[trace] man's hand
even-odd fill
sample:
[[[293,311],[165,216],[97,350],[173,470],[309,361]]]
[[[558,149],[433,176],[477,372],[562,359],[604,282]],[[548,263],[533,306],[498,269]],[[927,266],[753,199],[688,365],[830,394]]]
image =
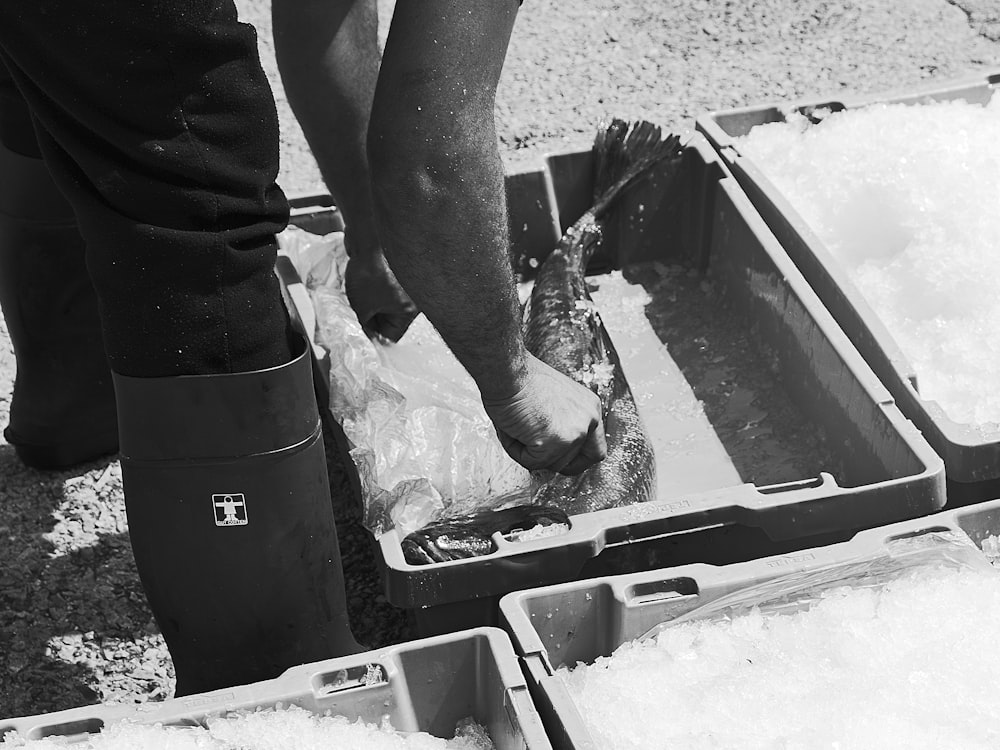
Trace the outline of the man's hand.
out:
[[[416,306],[399,284],[381,252],[362,254],[352,253],[347,265],[345,276],[345,287],[349,300],[365,331],[370,336],[378,334],[394,342],[400,339],[418,314]]]
[[[486,411],[494,424],[503,447],[514,460],[529,470],[546,469],[569,475],[578,474],[605,458],[607,451],[599,398],[590,390],[558,372],[529,354],[527,361],[528,374],[521,389],[511,397],[493,401],[483,400]]]

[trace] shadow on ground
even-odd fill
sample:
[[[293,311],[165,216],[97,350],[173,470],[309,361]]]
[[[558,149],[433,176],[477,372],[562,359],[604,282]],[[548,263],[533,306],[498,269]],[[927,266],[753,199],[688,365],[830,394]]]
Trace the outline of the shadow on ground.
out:
[[[74,646],[58,642],[73,634],[88,634],[87,640],[113,648],[113,644],[148,635],[151,619],[135,572],[127,534],[98,535],[95,528],[85,533],[93,543],[54,557],[55,545],[45,537],[56,525],[52,514],[64,500],[64,482],[78,472],[41,473],[23,467],[9,444],[0,446],[0,716],[13,716],[52,711],[95,702],[99,696],[92,686],[108,665],[71,662],[59,657]],[[49,646],[56,639],[54,652]]]

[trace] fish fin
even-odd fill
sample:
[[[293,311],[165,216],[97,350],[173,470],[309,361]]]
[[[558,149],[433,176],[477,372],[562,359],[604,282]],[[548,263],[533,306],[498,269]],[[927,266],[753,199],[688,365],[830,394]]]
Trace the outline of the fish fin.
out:
[[[622,191],[640,177],[645,175],[654,165],[667,158],[678,158],[682,152],[679,136],[671,134],[663,138],[660,127],[646,121],[627,122],[616,117],[611,123],[600,128],[596,137],[593,149],[595,156],[595,181],[593,215],[598,218],[603,215]]]
[[[595,364],[610,364],[617,371],[621,371],[621,365],[613,345],[600,317],[599,313],[595,308],[590,325],[592,334],[590,344],[591,362]],[[598,394],[602,401],[602,410],[606,411],[607,400],[598,388]]]
[[[522,331],[527,331],[530,318],[531,320],[532,308],[532,300],[535,294],[534,288],[533,288],[522,306],[522,317],[521,319]]]

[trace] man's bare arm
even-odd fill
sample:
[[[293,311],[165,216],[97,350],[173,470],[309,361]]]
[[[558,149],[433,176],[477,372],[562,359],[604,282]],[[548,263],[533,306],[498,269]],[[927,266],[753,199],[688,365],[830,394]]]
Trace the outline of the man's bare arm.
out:
[[[519,308],[507,247],[508,234],[503,176],[493,123],[495,93],[518,6],[517,0],[398,0],[388,39],[371,122],[369,153],[376,179],[375,199],[387,256],[397,275],[475,379],[486,399],[511,395],[526,376],[525,352],[520,334]]]
[[[272,19],[276,56],[285,92],[337,206],[369,237],[358,236],[358,240],[377,245],[371,201],[366,151],[366,136],[379,68],[377,0],[272,0]]]
[[[401,337],[417,311],[386,266],[376,230],[366,149],[366,136],[379,68],[377,0],[272,0],[272,19],[276,56],[284,89],[324,179],[347,225],[346,246],[351,257],[347,273],[347,293],[361,322],[370,333],[379,333],[395,340]]]
[[[520,310],[510,260],[504,176],[497,145],[494,118],[495,95],[518,7],[516,0],[397,0],[377,87],[368,140],[377,221],[385,253],[398,278],[473,377],[508,452],[529,468],[553,468],[575,473],[604,456],[603,433],[597,396],[527,354],[521,332]]]

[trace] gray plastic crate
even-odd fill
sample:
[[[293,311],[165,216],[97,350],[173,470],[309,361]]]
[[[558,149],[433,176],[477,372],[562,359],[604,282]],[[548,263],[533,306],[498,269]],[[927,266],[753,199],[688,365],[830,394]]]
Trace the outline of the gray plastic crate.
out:
[[[319,714],[327,713],[378,724],[387,715],[395,729],[406,732],[424,732],[450,739],[458,721],[470,716],[487,729],[498,750],[547,750],[551,748],[507,635],[497,628],[481,628],[291,668],[277,679],[155,703],[88,706],[40,715],[0,721],[0,738],[11,731],[28,740],[54,737],[69,741],[95,733],[114,722],[128,720],[148,725],[199,726],[209,717],[227,713],[294,705]]]
[[[563,535],[515,543],[497,535],[492,555],[416,567],[405,562],[398,532],[385,533],[379,541],[387,601],[412,611],[418,635],[497,623],[498,599],[509,592],[534,586],[697,561],[724,564],[850,538],[856,530],[935,512],[945,503],[943,465],[827,313],[706,141],[698,135],[685,147],[680,173],[674,182],[658,171],[627,195],[618,217],[607,233],[613,254],[593,260],[591,272],[651,261],[709,271],[744,328],[742,340],[766,358],[786,400],[799,410],[810,434],[823,434],[840,468],[820,466],[814,473],[760,486],[744,478],[709,419],[686,419],[684,409],[670,411],[662,406],[680,399],[689,407],[699,404],[659,339],[650,331],[637,340],[635,331],[609,330],[630,383],[650,389],[652,396],[638,405],[654,446],[659,478],[654,501],[571,517],[572,528]],[[526,279],[562,233],[589,205],[592,183],[590,151],[551,156],[542,170],[508,176],[507,188],[516,268]]]
[[[818,108],[835,112],[877,103],[917,104],[932,101],[961,100],[985,105],[1000,83],[1000,70],[946,83],[938,83],[904,92],[870,96],[838,96],[712,112],[697,118],[696,128],[710,141],[762,217],[827,308],[894,397],[902,412],[917,425],[946,464],[949,508],[1000,496],[1000,434],[986,435],[976,426],[958,423],[948,417],[937,402],[920,398],[916,373],[898,345],[826,247],[753,160],[741,154],[737,140],[757,125],[785,121],[787,115],[794,112],[809,116]]]
[[[698,564],[574,582],[513,593],[502,598],[500,606],[504,628],[508,629],[521,660],[534,699],[555,750],[599,750],[556,670],[611,655],[620,645],[639,638],[658,625],[726,595],[776,577],[838,564],[879,552],[890,541],[931,532],[951,531],[963,532],[980,548],[985,537],[1000,534],[1000,500],[961,508],[861,532],[847,542],[720,567]]]

